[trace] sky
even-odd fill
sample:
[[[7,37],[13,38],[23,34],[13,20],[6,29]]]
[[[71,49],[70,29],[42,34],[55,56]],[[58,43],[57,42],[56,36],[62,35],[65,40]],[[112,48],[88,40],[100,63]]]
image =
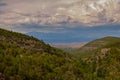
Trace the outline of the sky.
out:
[[[38,38],[41,39],[47,43],[55,44],[58,43],[84,43],[100,38],[108,36],[120,37],[120,25],[115,25],[116,24],[112,25],[105,25],[93,27],[84,27],[68,28],[67,27],[65,28],[60,30],[58,29],[54,30],[57,32],[50,32],[46,33],[42,32],[35,32],[37,31],[32,32],[28,32],[27,34]],[[45,27],[49,29],[47,30],[50,30],[49,27]]]
[[[2,28],[14,31],[19,32],[37,37],[37,38],[42,39],[46,42],[49,43],[63,43],[82,42],[87,42],[94,39],[106,36],[119,36],[120,38],[120,0],[0,0],[0,28]]]

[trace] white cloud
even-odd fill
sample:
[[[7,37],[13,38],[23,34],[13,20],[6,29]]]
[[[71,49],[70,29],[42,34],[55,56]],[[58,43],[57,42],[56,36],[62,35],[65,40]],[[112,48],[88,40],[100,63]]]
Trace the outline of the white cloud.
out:
[[[120,12],[119,7],[120,7],[117,1],[120,1],[118,0],[1,0],[0,2],[7,4],[7,5],[0,8],[0,12],[4,12],[4,14],[0,14],[0,24],[3,25],[9,25],[30,24],[34,24],[43,25],[62,26],[71,26],[84,25],[91,26],[106,24],[116,23],[120,23]],[[104,17],[105,21],[101,21],[101,18],[99,17],[104,10],[105,13],[103,17]],[[47,30],[43,30],[46,31],[47,33]]]

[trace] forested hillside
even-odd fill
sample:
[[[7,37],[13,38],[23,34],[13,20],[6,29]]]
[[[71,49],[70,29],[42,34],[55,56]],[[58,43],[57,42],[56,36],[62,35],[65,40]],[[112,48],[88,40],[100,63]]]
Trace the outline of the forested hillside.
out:
[[[90,55],[97,50],[99,50],[99,49],[104,47],[107,46],[114,44],[116,45],[114,46],[117,46],[120,44],[115,44],[120,42],[120,38],[119,37],[114,37],[110,36],[106,37],[94,40],[86,44],[82,47],[72,52],[76,54],[74,55],[80,56],[78,57],[83,56],[81,57],[89,55],[88,56]],[[111,46],[109,47],[114,47],[112,46]]]
[[[76,57],[62,51],[58,49],[54,48],[49,45],[44,43],[44,42],[33,37],[32,37],[22,34],[14,32],[1,29],[0,30],[0,80],[2,79],[5,80],[118,80],[120,79],[119,74],[120,76],[120,39],[118,38],[113,37],[111,38],[104,38],[101,40],[105,39],[105,44],[103,45],[100,44],[101,46],[92,50],[91,49],[88,56],[88,51],[84,51],[85,55],[87,54],[87,56],[82,56],[78,55],[80,54],[80,50],[77,55],[80,57]],[[96,39],[96,43],[98,47],[98,43],[99,44]],[[87,46],[92,43],[89,43],[85,45]]]
[[[64,80],[71,79],[69,80],[84,78],[83,72],[76,66],[75,66],[74,62],[76,62],[76,61],[73,57],[66,53],[58,49],[52,47],[47,44],[44,43],[44,42],[32,37],[27,36],[19,33],[8,31],[1,29],[0,30],[0,79],[3,78],[6,80],[43,80]]]

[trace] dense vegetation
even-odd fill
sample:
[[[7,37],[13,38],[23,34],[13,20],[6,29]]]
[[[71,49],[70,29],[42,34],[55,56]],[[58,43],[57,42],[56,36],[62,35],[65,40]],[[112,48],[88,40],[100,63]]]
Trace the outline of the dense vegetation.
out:
[[[100,46],[95,49],[90,50],[89,55],[87,50],[86,54],[87,52],[87,56],[79,57],[74,57],[68,53],[66,53],[58,49],[54,48],[49,45],[44,43],[44,42],[37,39],[36,38],[27,36],[22,34],[4,30],[2,29],[0,29],[0,80],[3,78],[3,79],[8,80],[118,80],[120,79],[119,74],[120,76],[120,40],[119,38],[109,37],[101,39],[102,41],[109,42],[105,44]],[[87,46],[92,43],[89,43],[85,45]],[[80,50],[76,55],[80,54]],[[95,43],[97,41],[96,39]],[[94,42],[95,41],[91,42],[94,43]],[[112,39],[112,43],[111,41]]]
[[[81,57],[85,56],[89,55],[88,56],[95,52],[95,51],[100,49],[106,46],[112,47],[114,46],[110,46],[108,45],[115,44],[115,46],[120,45],[115,43],[120,42],[120,38],[116,37],[108,36],[109,37],[105,37],[103,38],[97,39],[86,44],[82,47],[71,52],[75,54],[73,55],[77,55],[78,57],[83,56]]]

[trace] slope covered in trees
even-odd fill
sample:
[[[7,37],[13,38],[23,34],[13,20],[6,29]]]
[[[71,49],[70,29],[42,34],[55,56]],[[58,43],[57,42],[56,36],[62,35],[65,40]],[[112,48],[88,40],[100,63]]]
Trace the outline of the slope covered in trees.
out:
[[[73,57],[66,53],[65,53],[62,51],[52,47],[42,41],[39,41],[38,39],[31,37],[18,33],[13,32],[0,29],[0,72],[1,76],[7,80],[11,79],[12,80],[49,80],[64,80],[71,79],[69,80],[84,78],[83,72],[78,68],[74,62],[77,62]]]
[[[110,37],[106,37],[99,39],[95,40],[91,42],[90,42],[76,51],[74,55],[77,56],[77,57],[82,59],[89,67],[89,71],[92,76],[92,80],[118,80],[120,79],[120,75],[119,77],[120,73],[120,38],[116,37],[112,37],[108,36]]]
[[[113,44],[115,44],[115,46],[117,46],[117,44],[116,43],[119,43],[120,42],[120,38],[119,37],[112,37],[112,36],[104,37],[104,38],[96,39],[96,40],[94,40],[84,45],[84,46],[74,51],[73,52],[75,55],[79,56],[79,57],[82,56],[83,57],[83,56],[87,56],[88,55],[88,56],[91,55],[91,53],[95,52],[96,50],[99,50],[101,48],[106,46],[108,46]],[[112,46],[110,46],[111,48]],[[119,45],[119,44],[118,44]]]
[[[91,52],[86,52],[87,54],[88,55],[83,57],[83,58],[86,62],[90,64],[90,68],[94,69],[92,71],[94,75],[97,75],[97,77],[102,79],[103,80],[119,80],[120,78],[119,74],[120,76],[120,38],[114,37],[104,37],[106,38],[102,38],[91,42],[87,44],[87,46],[93,44],[91,43],[96,43],[98,40],[98,42],[100,41],[102,42],[103,40],[104,44],[97,43],[96,47],[97,46],[98,46],[97,48],[90,51]]]
[[[81,55],[80,57],[75,57],[58,49],[54,48],[49,45],[44,43],[44,42],[37,39],[33,37],[27,36],[26,35],[14,32],[8,31],[1,29],[0,30],[0,79],[11,80],[118,80],[120,79],[119,74],[120,76],[120,39],[115,37],[108,37],[96,40],[89,43],[85,45],[82,49],[85,50],[84,53],[84,54],[88,56]],[[96,46],[97,48],[90,49],[90,52],[87,51],[86,52],[86,47],[90,45],[92,46],[90,47],[94,47]],[[79,52],[75,55],[79,55],[78,56],[83,53],[79,51],[78,51]],[[100,44],[101,41],[104,41],[104,44]]]

